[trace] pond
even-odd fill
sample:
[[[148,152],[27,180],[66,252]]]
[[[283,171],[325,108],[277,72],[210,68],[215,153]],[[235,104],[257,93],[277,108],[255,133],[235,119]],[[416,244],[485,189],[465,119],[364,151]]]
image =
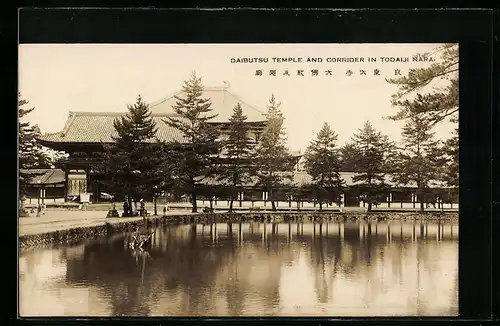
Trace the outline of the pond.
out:
[[[230,230],[226,224],[165,226],[155,230],[152,247],[146,251],[134,251],[127,246],[129,235],[118,235],[77,245],[60,246],[56,248],[26,250],[19,255],[19,310],[21,316],[454,316],[458,315],[458,222],[386,222],[332,222],[323,224],[303,223],[253,223],[233,224]]]

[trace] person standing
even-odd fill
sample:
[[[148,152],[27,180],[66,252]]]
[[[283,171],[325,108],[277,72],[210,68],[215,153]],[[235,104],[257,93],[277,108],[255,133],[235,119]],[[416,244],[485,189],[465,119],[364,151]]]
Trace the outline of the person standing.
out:
[[[141,216],[145,216],[146,215],[145,212],[145,205],[144,200],[142,197],[140,200],[140,212]]]
[[[128,196],[128,216],[132,216],[132,212],[133,208],[132,204],[132,200],[130,196]]]
[[[123,213],[122,217],[126,217],[129,216],[129,205],[127,201],[128,200],[125,200],[123,206]]]
[[[137,202],[135,199],[132,199],[133,207],[132,216],[136,216],[138,215]]]

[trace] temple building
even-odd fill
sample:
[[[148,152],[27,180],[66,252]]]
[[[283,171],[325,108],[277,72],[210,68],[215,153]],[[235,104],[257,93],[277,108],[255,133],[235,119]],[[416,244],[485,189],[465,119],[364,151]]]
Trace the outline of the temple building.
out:
[[[102,144],[110,144],[114,142],[112,137],[117,136],[113,123],[115,119],[125,114],[125,112],[69,112],[68,118],[62,131],[41,136],[38,140],[43,146],[67,153],[69,156],[62,171],[58,172],[59,178],[55,186],[63,198],[69,199],[84,193],[91,193],[91,201],[98,202],[102,192],[106,192],[93,177],[91,166],[99,161],[95,154],[104,151]],[[236,104],[239,103],[250,127],[250,135],[254,140],[258,141],[266,122],[265,113],[257,108],[248,104],[224,87],[206,87],[201,97],[210,99],[213,113],[218,115],[209,122],[218,126],[222,132],[221,138],[226,138],[230,117]],[[289,191],[289,186],[299,187],[311,184],[312,178],[303,170],[303,156],[299,153],[291,153],[295,169],[290,174],[290,180],[286,182],[288,189],[276,189],[273,195],[279,207],[287,206],[291,207],[295,204],[306,207],[308,202],[314,202],[314,196],[310,193],[302,198],[296,198]],[[158,139],[168,143],[183,142],[181,131],[167,125],[164,121],[167,117],[177,117],[172,107],[176,104],[175,96],[182,96],[182,90],[149,105],[153,118],[156,123]],[[386,184],[390,185],[392,189],[383,201],[382,207],[418,208],[419,199],[416,194],[416,185],[409,185],[403,186],[394,184],[391,180],[390,175],[386,175]],[[238,203],[234,207],[257,206],[269,206],[269,196],[254,180],[245,186],[244,193],[238,194]],[[341,206],[362,207],[364,204],[352,189],[355,184],[352,179],[355,173],[351,172],[341,172],[341,177],[345,182],[346,188],[342,191]],[[457,207],[458,197],[458,190],[454,189],[454,195],[444,201],[450,208]],[[439,182],[434,182],[431,187],[445,190],[449,187]],[[217,186],[218,182],[207,178],[206,183]],[[203,204],[206,199],[200,198]],[[40,191],[41,187],[33,191]]]
[[[113,137],[117,135],[113,123],[116,118],[122,116],[125,112],[71,112],[62,131],[41,136],[38,140],[43,146],[69,154],[68,160],[64,168],[65,172],[66,188],[65,199],[83,193],[91,193],[94,198],[99,198],[100,189],[98,183],[92,180],[91,165],[99,161],[94,154],[103,151],[102,143],[113,143]],[[235,106],[238,102],[247,118],[247,122],[250,126],[251,137],[258,141],[266,120],[264,112],[246,103],[233,93],[229,91],[227,87],[206,87],[201,97],[211,99],[213,113],[219,115],[209,122],[216,125],[222,130],[222,137],[227,137],[226,129]],[[158,130],[156,135],[161,141],[170,142],[182,141],[182,135],[178,130],[169,126],[162,121],[169,117],[177,117],[172,107],[176,102],[175,96],[182,96],[182,90],[149,105]]]
[[[52,199],[55,204],[56,198],[61,200],[64,196],[66,186],[65,183],[65,174],[63,170],[57,169],[21,169],[20,173],[30,178],[29,179],[24,186],[24,194],[28,200],[26,204],[30,205],[33,204],[39,205],[47,202],[47,199]],[[34,199],[37,201],[32,201]]]

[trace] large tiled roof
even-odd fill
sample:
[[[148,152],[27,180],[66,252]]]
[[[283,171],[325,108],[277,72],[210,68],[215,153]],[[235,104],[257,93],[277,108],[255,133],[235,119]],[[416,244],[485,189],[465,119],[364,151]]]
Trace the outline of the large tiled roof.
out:
[[[125,113],[99,112],[70,112],[69,116],[63,131],[55,133],[42,135],[39,139],[43,142],[58,142],[97,143],[102,142],[107,143],[114,142],[112,138],[117,136],[113,123],[115,119],[123,115]],[[161,115],[153,114],[152,116],[157,128],[157,136],[161,141],[172,142],[178,141],[183,142],[182,134],[178,130],[167,125],[163,121],[168,119],[166,114]]]
[[[74,112],[70,111],[65,127],[62,131],[40,136],[39,139],[42,143],[98,143],[102,142],[109,143],[113,142],[112,137],[117,136],[113,123],[115,119],[125,114],[124,112]],[[258,122],[265,121],[265,117],[263,113],[254,107],[247,104],[242,101],[235,95],[231,93],[225,88],[206,88],[202,96],[211,99],[213,113],[219,115],[211,122],[228,122],[236,103],[240,103],[248,122]],[[170,142],[183,142],[182,134],[176,129],[169,126],[162,121],[168,116],[177,116],[171,107],[176,103],[175,95],[182,96],[182,92],[180,91],[172,95],[149,105],[154,120],[158,129],[157,136],[161,141]]]
[[[266,120],[264,113],[255,107],[244,102],[236,95],[228,90],[227,88],[221,87],[205,87],[201,97],[210,99],[212,109],[214,114],[218,114],[219,115],[210,121],[217,122],[228,122],[231,115],[236,104],[240,103],[243,112],[247,117],[247,122],[262,122]],[[150,105],[150,108],[153,113],[160,114],[170,114],[174,113],[172,108],[177,102],[176,96],[183,98],[183,91],[179,91],[171,95]]]
[[[57,169],[20,169],[20,173],[28,176],[32,175],[33,177],[29,179],[29,184],[39,184],[44,185],[61,183],[65,181],[65,174],[63,170]]]

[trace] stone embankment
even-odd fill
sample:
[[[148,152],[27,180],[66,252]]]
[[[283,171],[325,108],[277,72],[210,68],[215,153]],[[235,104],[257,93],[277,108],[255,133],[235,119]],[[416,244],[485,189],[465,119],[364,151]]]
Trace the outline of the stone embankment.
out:
[[[378,221],[401,220],[410,221],[414,220],[421,221],[447,221],[457,219],[459,213],[411,212],[401,212],[389,214],[376,212],[351,214],[334,212],[288,212],[284,213],[278,212],[267,212],[265,213],[221,213],[177,215],[150,217],[140,220],[128,220],[124,218],[112,223],[107,222],[99,225],[80,227],[36,234],[23,235],[19,237],[19,248],[24,249],[46,245],[74,243],[120,233],[132,232],[139,228],[150,228],[168,224],[180,225],[186,224],[241,223],[250,222],[275,223],[295,223],[308,222],[321,223],[331,221]]]

